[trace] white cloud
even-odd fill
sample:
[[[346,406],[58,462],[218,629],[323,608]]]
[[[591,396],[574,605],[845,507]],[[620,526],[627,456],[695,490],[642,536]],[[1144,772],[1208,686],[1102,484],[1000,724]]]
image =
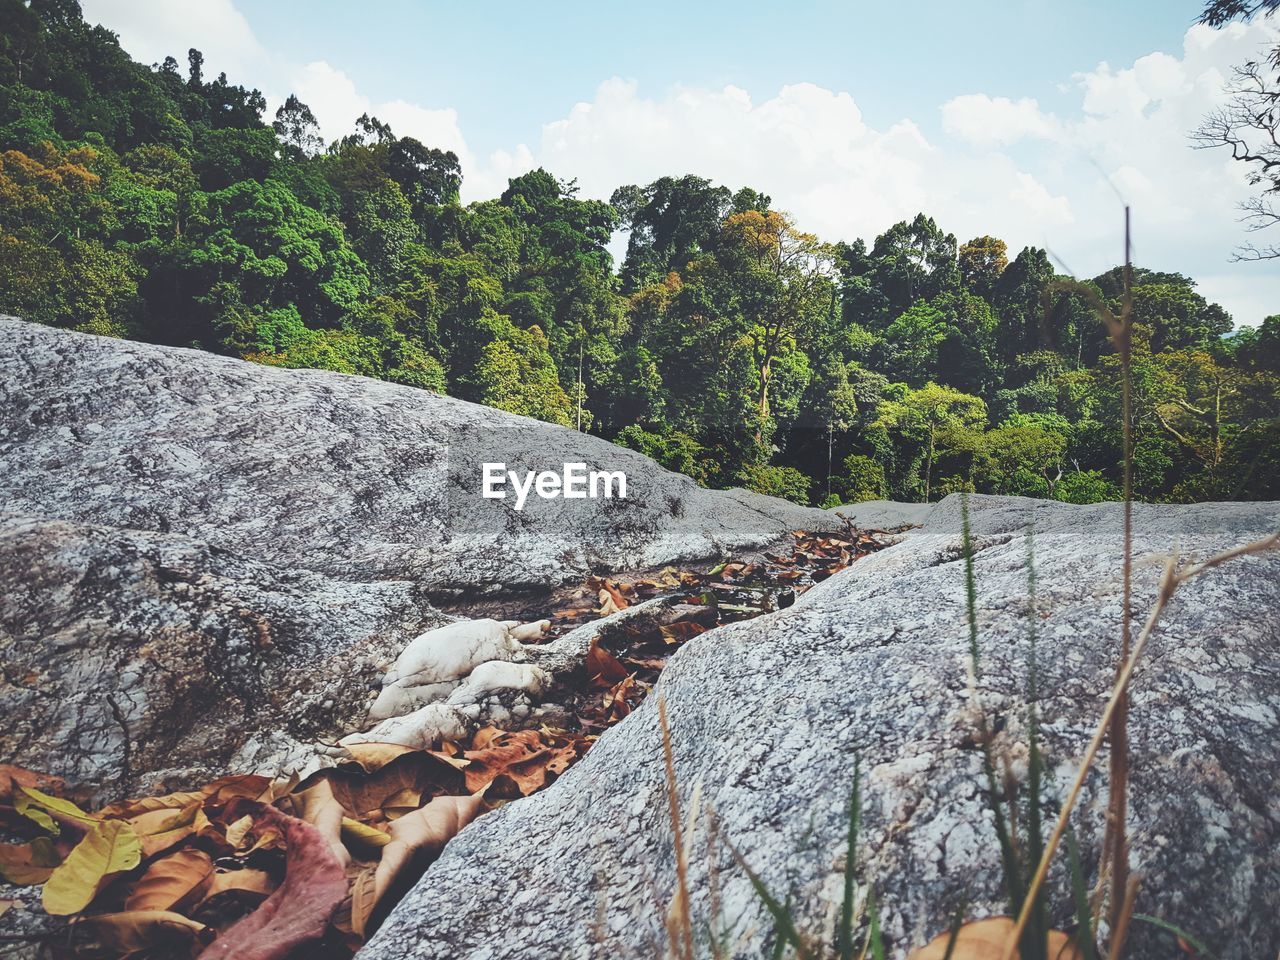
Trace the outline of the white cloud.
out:
[[[563,178],[576,177],[584,196],[607,198],[618,185],[689,172],[732,186],[750,185],[773,196],[775,205],[794,213],[802,225],[830,239],[872,238],[894,222],[924,210],[963,240],[985,232],[1002,236],[1014,250],[1028,244],[1045,246],[1080,275],[1092,275],[1114,264],[1120,247],[1121,199],[1133,205],[1137,261],[1201,278],[1205,294],[1218,298],[1244,323],[1280,310],[1280,278],[1265,266],[1229,264],[1229,254],[1245,237],[1234,206],[1251,193],[1240,166],[1223,153],[1191,150],[1187,134],[1220,99],[1231,68],[1275,41],[1276,29],[1263,21],[1213,30],[1196,25],[1186,32],[1181,52],[1155,52],[1118,67],[1103,62],[1057,87],[1066,106],[1050,111],[1030,97],[1015,98],[972,92],[938,105],[941,135],[934,140],[907,116],[877,129],[866,122],[853,93],[801,82],[761,98],[736,85],[713,89],[676,86],[655,96],[618,77],[602,82],[592,97],[545,124],[538,140],[473,158],[463,133],[466,121],[452,107],[417,104],[410,98],[378,102],[365,95],[342,68],[322,60],[299,64],[270,55],[230,0],[83,0],[87,18],[107,22],[133,56],[149,63],[200,46],[210,74],[225,69],[234,81],[256,84],[267,92],[271,111],[292,90],[313,108],[327,139],[346,134],[360,113],[374,113],[402,134],[457,152],[463,163],[465,201],[497,196],[510,178],[541,164]]]
[[[331,141],[354,131],[354,121],[363,114],[367,113],[388,124],[397,136],[412,136],[428,146],[455,151],[464,164],[464,171],[470,164],[471,158],[454,109],[430,109],[402,99],[377,103],[359,93],[354,83],[348,76],[325,61],[313,61],[289,73],[289,89],[311,108],[317,119],[324,139]]]
[[[676,86],[659,97],[643,96],[635,83],[614,77],[600,85],[594,96],[543,127],[539,143],[492,156],[481,169],[468,170],[467,199],[496,195],[510,175],[537,164],[578,181],[585,195],[605,198],[619,184],[647,182],[661,175],[691,172],[730,186],[750,185],[767,193],[806,227],[830,239],[872,238],[891,224],[923,209],[962,240],[985,232],[1003,237],[1014,251],[1025,245],[1045,246],[1077,273],[1089,277],[1115,264],[1121,249],[1122,199],[1133,207],[1137,262],[1202,278],[1205,295],[1219,297],[1241,322],[1254,323],[1280,308],[1280,279],[1264,267],[1228,264],[1229,252],[1244,239],[1235,205],[1250,194],[1243,170],[1222,153],[1191,150],[1187,134],[1221,98],[1230,69],[1276,39],[1275,29],[1264,22],[1215,30],[1197,26],[1187,31],[1181,56],[1156,51],[1119,70],[1105,63],[1075,75],[1062,91],[1074,105],[1057,113],[1044,110],[1037,101],[968,93],[940,105],[942,137],[932,140],[909,118],[877,130],[866,123],[852,94],[805,83],[789,85],[761,102],[736,85],[712,90]]]
[[[1025,98],[1015,101],[1002,97],[993,98],[983,94],[968,94],[953,98],[942,106],[943,127],[949,134],[974,144],[992,146],[1009,145],[1025,138],[1053,140],[1062,136],[1061,124],[1054,118],[1042,113],[1035,99]]]
[[[122,46],[136,59],[149,64],[162,62],[166,56],[175,56],[185,71],[188,48],[198,48],[205,56],[205,74],[211,78],[224,70],[233,82],[261,84],[254,71],[268,56],[246,20],[231,0],[81,0],[86,21],[105,24],[119,36]]]

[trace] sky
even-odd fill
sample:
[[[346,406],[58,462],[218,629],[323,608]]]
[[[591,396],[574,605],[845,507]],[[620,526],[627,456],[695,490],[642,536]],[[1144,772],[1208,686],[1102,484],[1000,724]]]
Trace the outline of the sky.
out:
[[[734,188],[751,185],[825,240],[873,239],[889,225],[924,210],[961,242],[986,233],[1005,239],[1012,255],[1026,244],[1048,248],[1064,272],[1093,277],[1121,259],[1123,204],[1132,206],[1135,263],[1194,277],[1205,297],[1222,303],[1242,325],[1280,311],[1280,263],[1232,263],[1231,251],[1247,240],[1236,205],[1251,194],[1243,168],[1222,151],[1192,150],[1187,134],[1222,98],[1233,65],[1257,56],[1280,37],[1280,24],[1257,22],[1216,31],[1193,24],[1201,4],[1184,0],[972,0],[923,0],[910,4],[799,0],[765,5],[752,0],[473,2],[458,0],[310,0],[82,0],[85,16],[114,30],[133,57],[149,64],[198,46],[206,56],[206,75],[225,69],[231,81],[262,89],[272,110],[292,91],[313,108],[326,138],[341,136],[368,110],[396,132],[459,153],[465,202],[497,196],[510,178],[538,166],[578,183],[581,196],[605,199],[620,185],[691,172]]]

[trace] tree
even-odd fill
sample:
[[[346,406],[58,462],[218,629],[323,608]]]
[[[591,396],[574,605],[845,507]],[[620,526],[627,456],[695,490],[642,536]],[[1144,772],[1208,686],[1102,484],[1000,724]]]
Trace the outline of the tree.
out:
[[[981,426],[986,420],[986,407],[981,399],[938,384],[930,383],[916,390],[908,390],[900,400],[886,400],[881,404],[878,420],[880,425],[905,437],[924,443],[924,457],[923,497],[926,502],[930,501],[932,469],[937,457],[940,439],[954,440],[958,435],[947,435],[958,430],[972,430]]]
[[[829,309],[833,295],[831,284],[834,274],[831,250],[811,234],[800,232],[788,217],[776,211],[761,212],[755,209],[729,215],[722,226],[718,261],[738,288],[738,303],[747,322],[758,378],[758,412],[761,422],[770,416],[770,386],[774,363],[789,344],[804,336],[816,318]]]
[[[1044,333],[1045,302],[1044,293],[1056,276],[1044,249],[1026,247],[1002,273],[993,291],[993,302],[998,318],[996,338],[1001,358],[1005,363],[1010,363],[1020,354],[1035,351],[1047,345]]]
[[[318,122],[310,108],[295,95],[291,93],[284,103],[277,109],[272,127],[288,154],[296,159],[311,157],[319,153],[324,147],[324,139],[320,136]]]
[[[1152,352],[1188,348],[1206,348],[1232,329],[1231,317],[1218,305],[1209,303],[1193,289],[1193,284],[1179,285],[1163,283],[1159,284],[1142,284],[1132,288],[1132,322],[1148,327],[1150,331]]]
[[[621,273],[622,289],[629,294],[673,271],[681,271],[696,254],[713,249],[723,220],[729,210],[733,195],[728,188],[716,186],[701,177],[687,175],[681,178],[663,177],[643,187],[632,185],[619,187],[610,198],[628,232],[628,246]]]
[[[827,452],[825,494],[831,496],[832,458],[835,434],[849,429],[853,424],[858,412],[856,389],[850,378],[850,366],[835,358],[829,358],[819,371],[814,384],[814,395],[811,402],[817,421],[827,434]]]
[[[959,247],[958,264],[961,278],[969,292],[985,299],[989,299],[1000,276],[1008,265],[1007,247],[1004,241],[990,236],[981,236],[970,241]]]
[[[1210,0],[1201,15],[1200,22],[1215,27],[1220,27],[1235,19],[1250,19],[1259,13],[1268,14],[1280,8],[1280,0]]]
[[[800,471],[792,467],[772,465],[750,464],[743,468],[739,478],[744,487],[757,493],[789,500],[802,505],[809,505],[809,478]]]
[[[942,233],[933,219],[920,213],[911,221],[898,222],[877,238],[868,258],[867,278],[883,297],[887,313],[881,315],[881,326],[885,325],[920,299],[930,299],[956,288],[960,283],[955,235]]]
[[[485,386],[481,401],[497,408],[566,426],[573,424],[573,405],[556,378],[555,367],[548,352],[546,339],[536,326],[528,330],[511,329],[505,337],[493,341],[485,346],[477,370],[477,379]]]
[[[334,326],[355,310],[370,290],[367,266],[350,247],[340,226],[299,202],[285,186],[273,180],[242,182],[208,195],[203,224],[192,231],[191,243],[178,254],[178,269],[193,292],[193,298],[222,347],[236,352],[253,349],[259,312],[294,305],[309,326]]]
[[[1280,190],[1280,112],[1276,108],[1280,95],[1280,46],[1275,46],[1266,61],[1251,59],[1236,67],[1225,89],[1227,102],[1207,115],[1192,134],[1193,143],[1201,149],[1229,149],[1233,160],[1246,165],[1250,184],[1261,188],[1258,195],[1240,203],[1246,230],[1252,234],[1264,231],[1280,222],[1280,212],[1275,202]],[[1202,13],[1201,22],[1217,27],[1237,18],[1246,20],[1261,12],[1270,13],[1280,6],[1280,0],[1212,0]],[[1280,257],[1280,243],[1247,243],[1236,249],[1234,259],[1248,261],[1268,260]]]

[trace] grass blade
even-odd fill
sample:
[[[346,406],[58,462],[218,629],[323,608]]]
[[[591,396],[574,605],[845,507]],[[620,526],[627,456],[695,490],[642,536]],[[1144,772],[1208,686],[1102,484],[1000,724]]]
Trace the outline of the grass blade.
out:
[[[724,840],[726,846],[735,860],[744,871],[758,896],[773,919],[779,936],[792,946],[800,960],[811,960],[812,956],[796,927],[789,905],[790,901],[785,905],[776,899],[762,880],[751,868],[745,859],[731,842]]]
[[[1181,939],[1196,952],[1196,960],[1217,960],[1210,950],[1199,940],[1181,928],[1158,917],[1144,914],[1134,914],[1132,919],[1154,926],[1171,934]]]
[[[838,940],[839,957],[843,960],[854,960],[854,945],[853,932],[855,897],[855,874],[858,837],[860,826],[860,761],[855,759],[855,765],[852,792],[850,801],[844,886]]]
[[[1095,938],[1093,917],[1080,859],[1078,844],[1073,830],[1068,830],[1065,835],[1072,891],[1076,911],[1077,929],[1076,940],[1083,955],[1083,960],[1096,960],[1095,951]]]

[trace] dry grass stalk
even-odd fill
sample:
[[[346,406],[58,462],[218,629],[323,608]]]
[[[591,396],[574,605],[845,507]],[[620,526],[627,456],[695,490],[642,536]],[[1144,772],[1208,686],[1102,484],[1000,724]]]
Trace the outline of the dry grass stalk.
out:
[[[1138,888],[1142,877],[1137,874],[1131,874],[1126,884],[1125,894],[1122,900],[1115,924],[1112,929],[1111,936],[1111,947],[1108,960],[1121,960],[1129,926],[1132,920]]]
[[[678,960],[694,960],[694,945],[688,885],[687,853],[683,839],[683,831],[680,814],[671,737],[664,698],[658,698],[657,706],[662,737],[668,805],[673,837],[677,876],[677,889],[668,912],[667,923],[669,943]]]
[[[1006,943],[1004,960],[1012,960],[1017,951],[1017,945],[1030,917],[1031,909],[1047,875],[1049,866],[1061,840],[1088,773],[1099,749],[1114,719],[1118,704],[1124,699],[1130,679],[1162,614],[1179,587],[1198,574],[1236,558],[1280,547],[1280,531],[1264,539],[1235,547],[1179,572],[1176,554],[1169,557],[1162,575],[1158,596],[1137,639],[1116,680],[1110,697],[1083,758],[1027,893],[1018,920]],[[1122,911],[1125,897],[1121,897]]]

